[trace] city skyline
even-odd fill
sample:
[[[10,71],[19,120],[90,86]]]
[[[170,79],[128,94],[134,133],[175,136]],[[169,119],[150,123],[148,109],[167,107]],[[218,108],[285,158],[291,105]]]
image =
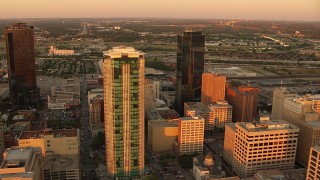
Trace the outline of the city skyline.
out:
[[[161,18],[184,18],[207,19],[230,19],[234,18],[238,19],[259,20],[278,20],[301,21],[320,21],[320,3],[316,0],[310,0],[306,1],[300,0],[291,1],[287,0],[278,1],[274,0],[266,1],[259,1],[247,0],[239,1],[231,0],[221,1],[204,0],[195,2],[187,0],[183,3],[179,2],[172,2],[167,0],[156,2],[152,1],[140,0],[134,1],[124,0],[120,2],[113,0],[107,2],[100,0],[87,1],[83,0],[73,0],[67,1],[57,0],[53,3],[49,4],[48,2],[35,0],[25,1],[13,0],[0,3],[0,15],[1,19],[10,18],[112,18],[117,17],[121,18],[130,17]],[[9,8],[2,8],[4,7],[11,7]]]

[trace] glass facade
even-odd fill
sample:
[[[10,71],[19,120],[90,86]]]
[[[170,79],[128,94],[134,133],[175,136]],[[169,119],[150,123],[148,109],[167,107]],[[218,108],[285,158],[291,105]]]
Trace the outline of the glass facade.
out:
[[[182,35],[177,36],[177,64],[176,87],[176,100],[175,104],[176,110],[182,117],[184,113],[184,102],[200,101],[201,97],[202,74],[204,71],[204,65],[205,43],[205,35],[200,31],[195,32],[187,31]]]

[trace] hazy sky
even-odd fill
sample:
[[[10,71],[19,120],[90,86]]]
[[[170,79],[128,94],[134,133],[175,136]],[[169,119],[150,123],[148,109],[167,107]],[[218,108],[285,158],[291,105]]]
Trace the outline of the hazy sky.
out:
[[[276,20],[297,20],[320,21],[320,0],[0,0],[0,18],[45,18],[68,17],[72,18],[77,17],[153,17],[176,18],[230,18],[253,19]]]

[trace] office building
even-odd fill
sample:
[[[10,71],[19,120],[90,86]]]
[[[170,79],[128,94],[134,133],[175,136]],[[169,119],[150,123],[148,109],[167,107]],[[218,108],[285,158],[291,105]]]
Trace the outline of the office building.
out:
[[[203,73],[202,76],[202,85],[201,102],[205,104],[210,104],[215,102],[224,100],[225,99],[225,95],[226,77],[213,73]]]
[[[148,144],[154,152],[161,152],[172,151],[173,149],[173,145],[175,142],[178,136],[178,120],[176,119],[169,119],[167,120],[149,120],[148,123]]]
[[[272,107],[272,119],[282,119],[283,112],[284,106],[284,100],[287,98],[293,98],[298,96],[299,95],[290,92],[290,91],[283,87],[281,87],[273,90]]]
[[[145,106],[146,110],[148,108],[154,107],[155,99],[160,99],[160,81],[148,79],[146,79],[145,82]]]
[[[255,118],[258,114],[258,110],[259,94],[259,88],[243,86],[238,86],[240,87],[227,87],[227,92],[226,99],[228,102],[233,108],[233,114],[232,116],[233,122],[252,122],[254,117]]]
[[[202,74],[204,71],[204,66],[205,44],[205,35],[203,35],[201,31],[186,31],[181,35],[177,35],[177,64],[176,87],[176,100],[175,104],[177,112],[182,116],[184,112],[184,103],[189,102],[200,101],[201,98]]]
[[[262,121],[256,124],[245,122],[241,122],[234,124],[228,124],[225,130],[224,151],[225,160],[230,164],[235,172],[242,178],[251,176],[259,170],[278,169],[285,170],[294,168],[299,130],[299,128],[282,120],[277,121]]]
[[[27,131],[21,132],[21,134],[18,141],[19,147],[40,147],[42,150],[42,155],[45,156],[48,152],[49,154],[66,155],[79,155],[80,149],[80,143],[79,138],[80,134],[79,130],[75,129],[62,129],[58,130],[53,130],[31,131]]]
[[[298,169],[282,170],[279,169],[263,170],[256,172],[253,177],[246,178],[242,178],[240,179],[247,180],[306,180],[306,169],[302,168]]]
[[[183,117],[179,118],[178,133],[178,151],[179,155],[187,154],[191,154],[195,153],[202,154],[203,150],[204,136],[204,128],[205,120],[202,118],[195,116],[193,117]]]
[[[14,147],[10,148],[7,148],[3,154],[4,159],[0,167],[0,179],[5,180],[42,180],[44,179],[43,172],[43,162],[41,154],[41,148],[37,147]]]
[[[320,102],[320,96],[318,95],[313,96],[307,95],[303,97],[293,98],[286,98],[284,103],[283,114],[283,119],[295,125],[300,128],[299,140],[297,150],[297,156],[296,161],[305,167],[309,166],[308,165],[309,156],[311,147],[316,146],[320,144],[320,127],[319,112],[317,108]]]
[[[311,148],[310,153],[308,166],[307,175],[306,174],[307,178],[305,179],[309,180],[320,179],[320,146],[316,146]]]
[[[104,52],[103,62],[104,90],[104,99],[106,147],[106,163],[109,179],[141,179],[144,173],[144,122],[144,85],[145,81],[144,76],[144,68],[145,66],[144,53],[137,51],[133,48],[129,47],[122,46],[118,47],[115,47],[111,50]]]
[[[217,101],[217,102],[209,104],[209,105],[204,104],[201,102],[186,102],[184,105],[185,114],[183,115],[190,117],[197,115],[201,116],[205,121],[205,129],[204,129],[206,133],[210,133],[217,129],[218,128],[224,128],[226,123],[231,123],[232,119],[232,106],[230,105],[225,101]]]
[[[8,70],[9,83],[10,95],[12,104],[17,105],[24,106],[37,105],[38,99],[38,90],[36,81],[35,66],[35,61],[34,38],[34,31],[32,26],[30,27],[23,23],[18,23],[6,28],[4,36],[5,37],[7,58]]]
[[[98,96],[96,96],[96,97],[90,100],[89,103],[89,116],[90,124],[95,124],[102,123],[104,119],[103,114],[104,116],[103,105],[103,98]]]

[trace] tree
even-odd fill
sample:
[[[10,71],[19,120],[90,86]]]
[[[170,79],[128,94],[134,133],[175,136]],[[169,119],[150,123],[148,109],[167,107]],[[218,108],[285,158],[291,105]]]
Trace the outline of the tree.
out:
[[[93,137],[93,141],[90,146],[95,149],[98,149],[105,145],[105,133],[101,132],[97,132],[99,133]]]

